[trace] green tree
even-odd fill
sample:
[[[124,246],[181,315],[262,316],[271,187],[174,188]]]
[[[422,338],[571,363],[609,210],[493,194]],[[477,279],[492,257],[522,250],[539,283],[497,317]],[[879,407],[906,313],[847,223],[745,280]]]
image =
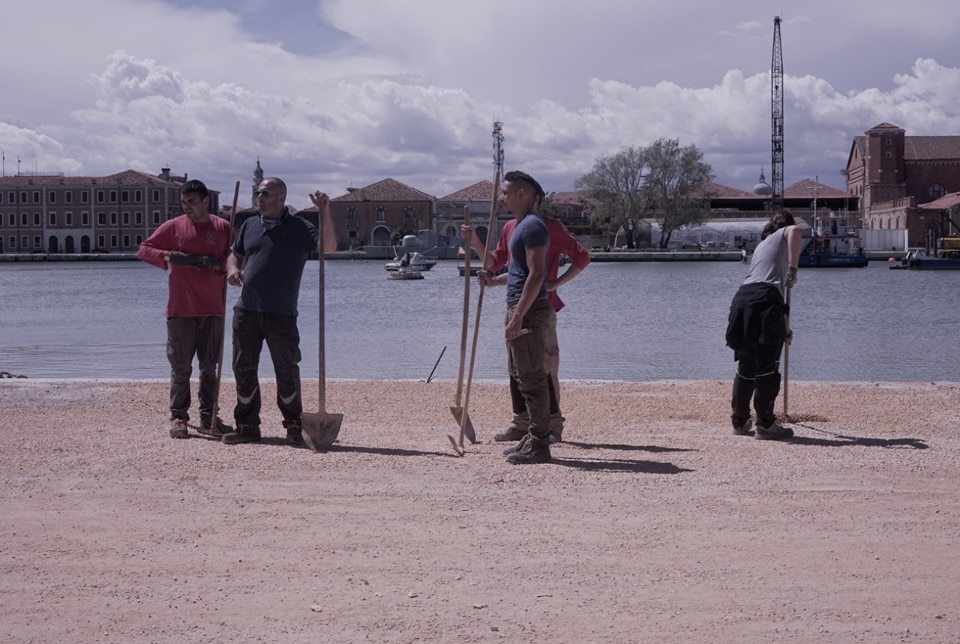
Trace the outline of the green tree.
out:
[[[703,153],[693,144],[681,147],[678,139],[660,139],[644,150],[648,171],[644,178],[643,192],[653,218],[659,223],[661,230],[660,248],[666,248],[672,234],[684,226],[702,224],[710,215],[705,186],[714,176],[710,165],[703,161]]]
[[[591,217],[604,233],[611,234],[623,229],[625,236],[625,242],[628,248],[636,248],[636,237],[647,206],[646,197],[643,193],[643,171],[646,164],[644,148],[639,147],[627,147],[615,155],[598,157],[592,170],[578,179],[575,184],[577,189],[586,191],[590,197],[596,200],[597,204]]]
[[[710,214],[704,196],[704,185],[713,178],[711,167],[702,160],[702,152],[693,145],[681,147],[677,139],[659,139],[646,148],[633,146],[627,147],[615,155],[598,157],[592,170],[576,181],[577,189],[584,190],[599,203],[592,216],[606,234],[624,231],[626,247],[635,248],[641,223],[659,223],[661,230],[660,248],[666,248],[672,233],[684,226],[702,223]]]

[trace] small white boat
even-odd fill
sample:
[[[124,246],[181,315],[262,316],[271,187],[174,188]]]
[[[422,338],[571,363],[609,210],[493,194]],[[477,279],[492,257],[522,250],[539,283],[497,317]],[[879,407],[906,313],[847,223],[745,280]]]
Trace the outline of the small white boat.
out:
[[[424,271],[429,270],[439,262],[437,260],[428,258],[419,252],[406,252],[402,257],[398,257],[393,260],[385,264],[385,270],[391,272],[395,272],[405,267],[418,271]]]
[[[424,276],[421,270],[413,269],[409,267],[402,267],[397,270],[389,273],[388,272],[387,279],[392,280],[413,280],[424,279]]]

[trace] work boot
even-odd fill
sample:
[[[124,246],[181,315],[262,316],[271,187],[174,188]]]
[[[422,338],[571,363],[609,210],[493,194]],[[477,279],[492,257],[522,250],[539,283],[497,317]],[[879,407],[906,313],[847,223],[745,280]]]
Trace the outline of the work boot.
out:
[[[502,454],[505,456],[512,454],[524,448],[525,444],[526,446],[532,438],[531,434],[527,433],[520,440],[516,445],[507,448],[502,451]]]
[[[564,427],[565,418],[559,413],[551,414],[549,422],[549,437],[550,443],[557,443],[562,442],[562,434]]]
[[[506,456],[507,463],[515,464],[537,464],[550,462],[552,459],[549,447],[549,440],[533,437],[531,436],[530,440],[526,443],[518,450]]]
[[[261,433],[258,426],[239,424],[235,431],[223,435],[222,442],[226,444],[235,444],[259,442],[261,439]]]
[[[765,427],[758,422],[756,429],[755,438],[759,440],[786,440],[792,438],[794,434],[793,430],[783,426],[775,420],[769,427]]]
[[[750,436],[753,432],[752,433],[753,423],[752,418],[748,418],[743,424],[737,425],[735,422],[733,428],[733,433],[737,435]]]
[[[512,425],[505,430],[494,435],[494,440],[498,442],[503,442],[518,441],[528,434],[527,430],[522,430]]]
[[[171,426],[169,432],[171,438],[180,439],[190,438],[186,419],[180,418],[171,419]]]
[[[305,444],[302,431],[302,425],[300,421],[285,421],[284,426],[286,430],[286,442],[291,445],[300,446]]]
[[[524,411],[519,413],[515,412],[512,421],[506,430],[495,434],[494,440],[498,442],[502,442],[519,441],[527,434],[529,426],[529,417],[528,412]]]
[[[227,424],[217,415],[215,424],[210,417],[201,417],[201,424],[197,428],[197,432],[203,435],[215,438],[220,439],[225,435],[234,431],[233,427]]]

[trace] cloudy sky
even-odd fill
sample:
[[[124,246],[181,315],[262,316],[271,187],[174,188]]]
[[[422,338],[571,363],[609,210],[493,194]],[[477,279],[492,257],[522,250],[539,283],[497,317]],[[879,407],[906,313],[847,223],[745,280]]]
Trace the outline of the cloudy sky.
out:
[[[101,176],[129,168],[154,173],[167,166],[226,193],[241,179],[241,205],[248,205],[251,172],[258,158],[266,172],[289,181],[292,205],[306,207],[308,191],[321,189],[335,196],[390,176],[437,197],[493,175],[491,129],[495,119],[504,122],[506,167],[527,169],[550,191],[570,190],[598,157],[664,137],[699,146],[721,183],[750,190],[762,169],[770,176],[770,73],[774,15],[780,15],[785,75],[785,184],[813,177],[839,188],[852,138],[884,120],[906,128],[908,135],[960,134],[960,63],[955,30],[960,21],[960,3],[940,0],[808,0],[777,3],[755,0],[653,2],[649,0],[206,0],[35,0],[5,4],[0,25],[0,77],[5,81],[0,106],[0,140],[7,175],[54,172]]]

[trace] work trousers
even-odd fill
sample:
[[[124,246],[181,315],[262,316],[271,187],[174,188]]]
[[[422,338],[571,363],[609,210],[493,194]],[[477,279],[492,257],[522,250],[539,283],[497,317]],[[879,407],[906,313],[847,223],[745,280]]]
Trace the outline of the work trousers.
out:
[[[198,394],[201,423],[209,421],[213,412],[214,400],[217,395],[217,372],[224,331],[224,318],[219,316],[204,316],[200,317],[167,317],[167,340],[166,353],[171,367],[170,388],[170,407],[171,419],[182,419],[188,422],[191,403],[190,381],[194,356],[198,359],[200,376]]]
[[[741,427],[750,417],[750,405],[752,400],[758,423],[767,428],[777,420],[774,410],[775,402],[780,390],[781,376],[779,372],[780,355],[782,350],[782,342],[777,344],[748,351],[737,351],[738,368],[733,384],[731,421],[735,427]]]
[[[265,341],[273,363],[277,384],[277,405],[283,417],[284,427],[299,424],[302,414],[302,401],[299,365],[301,359],[299,334],[296,316],[266,313],[235,308],[233,322],[233,367],[237,391],[237,403],[234,410],[234,418],[238,426],[260,427],[261,395],[258,378],[258,371],[260,355]]]
[[[555,325],[555,312],[547,299],[535,301],[524,317],[521,326],[526,331],[516,338],[506,342],[508,359],[508,373],[511,379],[511,388],[515,386],[523,402],[529,417],[528,431],[536,438],[544,441],[548,441],[551,404],[549,378],[544,366],[545,362],[545,336],[547,329],[551,324]],[[507,321],[512,316],[515,304],[509,304],[507,310]]]
[[[560,390],[558,375],[560,358],[557,334],[557,318],[555,314],[546,321],[544,331],[544,369],[547,374],[550,397],[550,428],[552,432],[562,433],[564,419],[559,408]],[[514,378],[510,376],[509,383],[513,414],[512,426],[525,431],[529,424],[529,418],[523,397]],[[508,311],[508,318],[512,312]]]

